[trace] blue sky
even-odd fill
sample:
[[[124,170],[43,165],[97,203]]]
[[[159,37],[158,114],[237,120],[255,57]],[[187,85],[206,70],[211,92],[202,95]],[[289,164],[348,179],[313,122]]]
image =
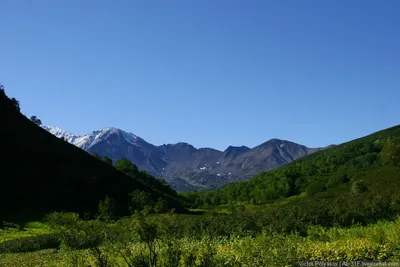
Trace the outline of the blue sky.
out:
[[[23,114],[36,115],[47,125],[56,125],[79,135],[108,126],[118,127],[134,133],[155,144],[174,143],[180,141],[191,143],[196,147],[212,147],[223,150],[229,145],[246,145],[252,147],[273,138],[285,139],[312,147],[344,142],[400,123],[400,1],[337,0],[333,1],[307,0],[255,1],[219,0],[105,1],[83,0],[55,1],[2,0],[0,4],[0,80],[6,88],[7,94],[20,100]]]

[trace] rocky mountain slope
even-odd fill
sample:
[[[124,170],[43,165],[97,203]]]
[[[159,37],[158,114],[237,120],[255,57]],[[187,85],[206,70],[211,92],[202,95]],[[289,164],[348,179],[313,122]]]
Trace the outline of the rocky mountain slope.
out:
[[[181,142],[176,144],[171,144],[156,146],[135,135],[116,128],[107,128],[82,136],[77,136],[58,127],[42,127],[56,136],[65,140],[91,153],[97,153],[101,156],[107,156],[114,160],[125,158],[129,159],[141,169],[154,176],[166,179],[175,189],[181,191],[216,188],[228,183],[240,181],[246,181],[261,171],[271,170],[299,158],[320,150],[324,148],[309,148],[299,144],[283,140],[273,139],[253,148],[229,146],[224,152],[210,148],[202,148],[198,149],[189,144]]]

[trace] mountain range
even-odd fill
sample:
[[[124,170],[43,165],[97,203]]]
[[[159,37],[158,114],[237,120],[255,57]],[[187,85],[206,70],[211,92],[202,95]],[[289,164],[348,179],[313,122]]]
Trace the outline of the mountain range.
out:
[[[107,156],[114,161],[125,158],[133,162],[139,169],[143,170],[156,177],[163,178],[174,188],[178,191],[185,191],[217,188],[229,183],[248,180],[260,172],[275,169],[296,159],[324,149],[325,148],[309,148],[303,145],[280,139],[272,139],[253,148],[242,146],[229,146],[224,152],[211,148],[197,148],[187,143],[182,142],[157,146],[149,143],[135,135],[117,128],[109,127],[81,136],[76,135],[57,127],[42,127],[54,135],[92,154],[97,153],[102,157]]]

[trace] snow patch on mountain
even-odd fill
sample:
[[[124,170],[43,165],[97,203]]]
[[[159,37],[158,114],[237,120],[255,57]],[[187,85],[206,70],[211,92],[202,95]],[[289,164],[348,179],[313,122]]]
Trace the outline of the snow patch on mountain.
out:
[[[64,137],[66,141],[76,146],[86,150],[92,146],[103,140],[112,134],[118,134],[122,136],[126,141],[133,145],[137,145],[138,136],[131,133],[128,133],[117,128],[112,127],[108,127],[104,128],[99,131],[94,131],[88,134],[80,136],[75,135],[56,126],[43,126],[43,128],[59,138]]]
[[[72,143],[74,142],[77,137],[77,136],[56,126],[49,126],[51,127],[46,126],[42,126],[42,128],[46,130],[52,134],[58,137],[59,138],[63,137],[67,142]]]

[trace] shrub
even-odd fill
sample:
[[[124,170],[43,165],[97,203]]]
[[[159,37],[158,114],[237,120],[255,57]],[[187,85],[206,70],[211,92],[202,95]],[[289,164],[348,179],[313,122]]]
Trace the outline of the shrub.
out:
[[[383,163],[386,164],[394,166],[399,166],[400,164],[400,137],[394,137],[387,140],[381,152],[381,158]]]
[[[335,187],[335,186],[349,182],[350,180],[345,172],[340,174],[336,175],[330,177],[326,185],[327,188]]]
[[[367,191],[368,189],[367,185],[366,184],[363,180],[361,180],[353,183],[351,187],[351,192],[356,195],[361,194]]]
[[[312,183],[307,189],[307,194],[308,196],[312,196],[319,192],[325,191],[326,189],[325,184],[322,182],[317,182],[319,181]]]
[[[45,235],[40,235],[25,237],[17,238],[0,243],[0,253],[13,253],[30,252],[45,249],[54,248],[58,248],[60,244],[59,240],[57,238],[54,234],[43,234]]]

